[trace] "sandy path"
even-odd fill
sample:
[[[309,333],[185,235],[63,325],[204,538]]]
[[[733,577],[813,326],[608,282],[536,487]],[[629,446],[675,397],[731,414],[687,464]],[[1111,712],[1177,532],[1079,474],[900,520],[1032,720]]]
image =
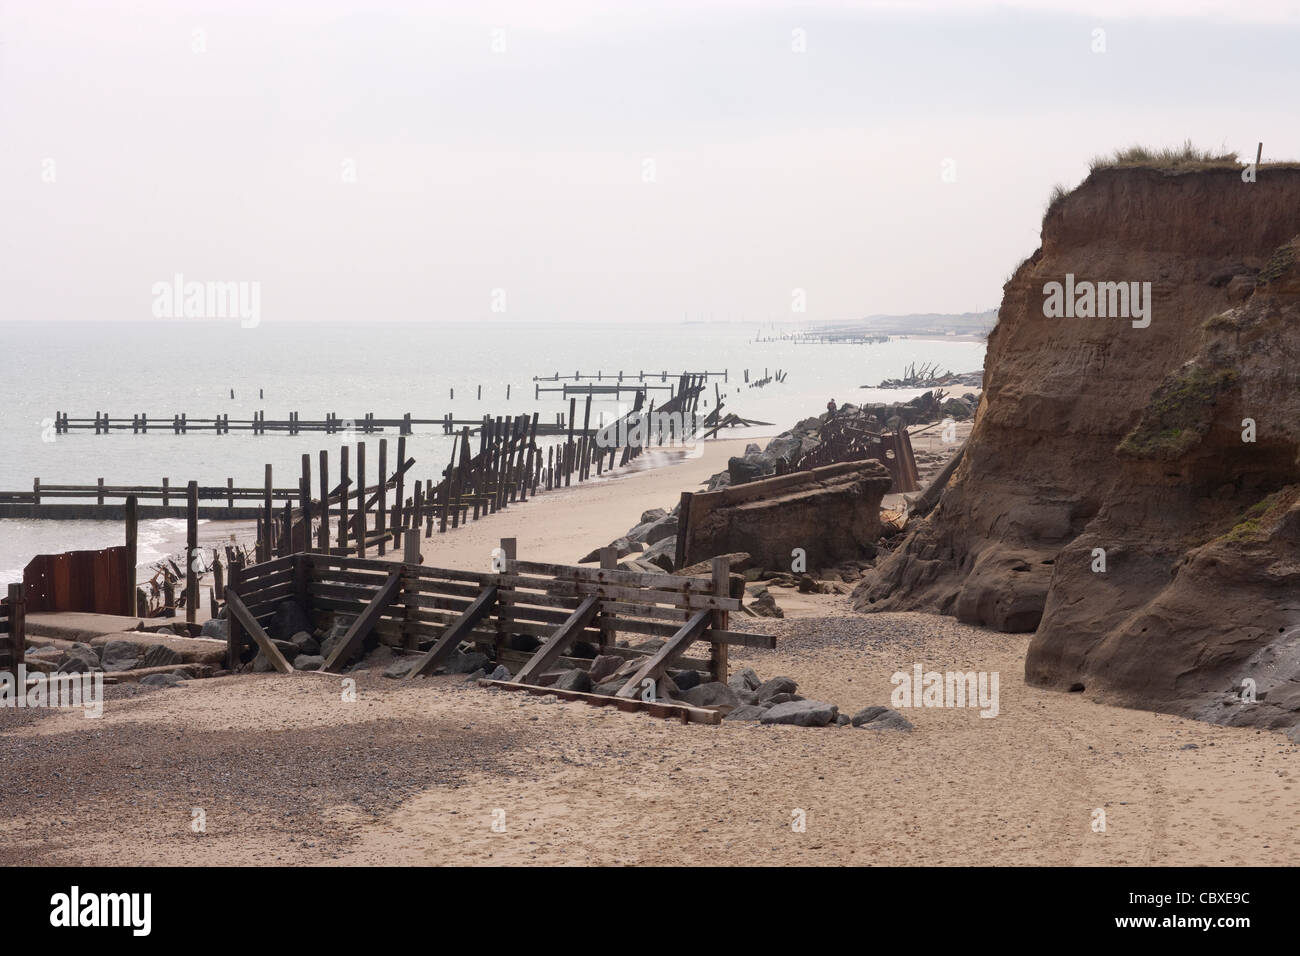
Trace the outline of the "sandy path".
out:
[[[729,457],[743,454],[747,440],[725,440],[701,443],[693,449],[669,449],[648,452],[632,464],[583,483],[549,491],[457,529],[421,540],[425,565],[490,569],[492,551],[503,537],[516,537],[519,559],[551,563],[571,563],[626,533],[651,508],[673,509],[683,491],[695,491],[715,473],[726,470]]]

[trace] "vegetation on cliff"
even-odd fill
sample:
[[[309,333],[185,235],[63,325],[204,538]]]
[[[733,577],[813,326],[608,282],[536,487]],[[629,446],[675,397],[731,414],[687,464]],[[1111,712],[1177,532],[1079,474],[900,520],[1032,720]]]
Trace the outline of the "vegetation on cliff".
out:
[[[1179,458],[1198,444],[1208,432],[1220,397],[1238,381],[1238,373],[1230,369],[1208,370],[1193,363],[1188,363],[1166,377],[1156,389],[1138,424],[1120,443],[1118,451],[1128,457],[1169,461]]]

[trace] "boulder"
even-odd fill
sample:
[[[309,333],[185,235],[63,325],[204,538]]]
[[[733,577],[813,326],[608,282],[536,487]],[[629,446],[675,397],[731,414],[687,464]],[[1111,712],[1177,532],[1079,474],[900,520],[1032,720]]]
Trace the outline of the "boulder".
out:
[[[909,732],[913,729],[913,725],[898,712],[887,707],[877,705],[865,708],[853,716],[851,720],[853,727],[872,730],[893,730]]]
[[[666,571],[672,571],[675,563],[676,551],[676,539],[675,535],[660,540],[651,545],[642,556],[640,560],[654,564]]]
[[[277,606],[271,621],[267,629],[268,636],[287,641],[296,633],[302,631],[312,632],[313,628],[311,621],[300,605],[294,600],[285,600]]]
[[[778,704],[765,711],[760,719],[761,724],[783,724],[810,727],[820,727],[835,722],[838,712],[837,706],[814,700],[799,700]]]
[[[740,706],[741,702],[732,689],[722,682],[707,682],[686,690],[679,691],[676,698],[692,706],[721,710],[726,713]]]
[[[81,643],[75,643],[64,652],[58,667],[58,673],[85,673],[103,669],[98,655],[94,648],[87,644]]]
[[[723,719],[727,721],[759,721],[766,712],[764,708],[752,705],[747,705],[743,704],[733,709],[728,713],[724,715]]]
[[[139,667],[144,668],[158,667],[182,663],[183,659],[180,653],[162,644],[155,644],[146,648],[139,660]]]
[[[312,655],[319,654],[321,649],[319,643],[312,634],[306,631],[299,631],[293,635],[289,640],[293,645],[297,647],[300,653]]]
[[[445,667],[445,674],[467,674],[479,669],[484,668],[491,663],[489,658],[481,652],[473,651],[468,653],[454,652],[449,659]]]
[[[103,648],[100,662],[104,670],[108,672],[122,671],[135,669],[139,662],[139,650],[137,645],[131,642],[115,640],[106,643]]]
[[[763,617],[784,618],[784,611],[777,605],[774,595],[765,587],[745,606],[758,616]]]
[[[579,669],[572,669],[561,673],[552,686],[556,689],[568,691],[587,692],[591,690],[592,684],[587,672]]]
[[[763,683],[752,668],[745,668],[731,675],[727,683],[734,690],[756,691]]]
[[[303,653],[298,655],[292,660],[293,669],[302,671],[318,670],[324,665],[325,659],[323,656],[312,654]]]
[[[777,694],[786,693],[793,694],[797,689],[797,684],[792,678],[779,676],[766,681],[755,690],[759,701],[768,701]]]
[[[176,686],[184,681],[185,678],[180,677],[173,673],[156,673],[142,677],[138,684],[153,687],[168,688]]]
[[[492,672],[488,675],[489,679],[496,681],[511,681],[512,675],[508,668],[499,663]]]
[[[395,658],[383,671],[383,677],[393,679],[403,679],[409,674],[422,657],[413,654]]]
[[[224,619],[212,619],[204,622],[200,630],[200,636],[222,640],[228,640],[229,632],[229,628],[228,621]]]
[[[689,690],[700,685],[702,680],[701,672],[694,669],[685,670],[673,672],[672,676],[674,681],[681,691],[685,691]]]
[[[542,642],[536,636],[525,634],[511,634],[506,639],[505,646],[509,649],[525,652],[531,652],[540,647]]]
[[[624,663],[624,658],[616,655],[599,655],[592,662],[588,672],[590,680],[596,684],[601,683],[617,671]]]
[[[334,621],[319,641],[321,655],[328,659],[333,652],[335,645],[346,635],[352,624],[352,618],[336,615]]]

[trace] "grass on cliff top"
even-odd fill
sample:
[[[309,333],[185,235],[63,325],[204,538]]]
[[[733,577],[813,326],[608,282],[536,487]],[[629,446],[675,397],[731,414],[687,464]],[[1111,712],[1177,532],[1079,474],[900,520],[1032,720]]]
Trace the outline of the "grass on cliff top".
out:
[[[1119,453],[1135,458],[1171,461],[1180,457],[1199,444],[1209,430],[1219,397],[1238,380],[1235,370],[1220,370],[1210,371],[1195,365],[1187,365],[1167,376],[1156,389],[1137,426],[1123,439],[1118,448]]]
[[[1165,170],[1174,170],[1178,171],[1217,168],[1238,168],[1241,164],[1235,152],[1220,153],[1199,149],[1188,140],[1180,147],[1152,149],[1137,144],[1117,151],[1107,156],[1096,156],[1090,162],[1090,170],[1127,167],[1150,167]]]

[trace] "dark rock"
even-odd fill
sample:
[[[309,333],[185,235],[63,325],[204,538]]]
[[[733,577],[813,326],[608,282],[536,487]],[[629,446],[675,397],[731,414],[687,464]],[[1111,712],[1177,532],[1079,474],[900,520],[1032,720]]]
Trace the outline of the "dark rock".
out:
[[[758,689],[762,683],[755,671],[751,668],[745,668],[731,675],[728,681],[728,686],[737,691],[743,690],[754,691]]]
[[[346,635],[352,624],[352,619],[336,615],[333,623],[320,640],[319,647],[321,655],[328,659],[332,654],[337,643]]]
[[[586,671],[574,669],[562,672],[552,686],[556,689],[569,691],[584,692],[589,692],[592,686],[591,681]]]
[[[618,655],[599,655],[592,662],[588,672],[589,676],[593,683],[599,684],[619,669],[624,663],[624,659]]]
[[[857,728],[873,730],[893,730],[909,732],[913,729],[913,725],[898,712],[887,707],[877,705],[865,708],[853,716],[852,725]]]
[[[143,668],[158,667],[182,663],[184,659],[180,653],[162,644],[148,646],[140,659],[139,666]]]
[[[809,727],[820,727],[834,722],[838,715],[837,705],[811,700],[798,700],[778,704],[765,711],[761,719],[762,724],[786,724]]]
[[[575,641],[572,645],[568,652],[568,656],[576,658],[593,659],[598,656],[599,652],[598,646],[589,642],[583,641]]]
[[[183,682],[183,678],[178,677],[174,674],[166,673],[147,675],[138,682],[144,686],[167,688],[173,687]]]
[[[303,653],[295,657],[292,663],[295,670],[318,670],[325,664],[325,660],[324,656]]]
[[[626,684],[626,679],[616,679],[603,682],[593,687],[593,692],[599,694],[609,696],[615,696],[622,688]]]
[[[673,673],[673,678],[680,690],[685,691],[689,690],[700,685],[702,679],[700,671],[693,669],[678,671]]]
[[[765,617],[784,618],[784,612],[777,604],[774,597],[768,589],[764,588],[750,602],[747,607],[759,616]]]
[[[200,637],[211,638],[222,640],[228,640],[228,621],[224,619],[211,619],[203,624],[200,630]]]
[[[680,700],[693,706],[722,710],[727,713],[740,706],[741,702],[732,689],[722,682],[707,682],[683,691],[675,695]]]
[[[512,675],[508,668],[501,664],[498,664],[488,677],[492,680],[497,681],[511,681]]]
[[[848,715],[840,713],[836,717],[835,722],[837,726],[843,726],[851,724],[851,719]]]
[[[289,640],[292,644],[298,648],[299,652],[311,655],[319,654],[321,650],[320,644],[311,633],[305,631],[301,631],[291,636]]]
[[[311,621],[300,605],[295,600],[286,600],[277,605],[276,609],[266,633],[271,637],[287,641],[296,633],[302,631],[312,632],[313,628]]]
[[[76,643],[64,652],[58,667],[58,673],[86,673],[103,669],[98,654],[94,648],[88,644],[82,643]]]
[[[138,646],[130,641],[108,641],[103,647],[100,662],[104,670],[108,672],[130,670],[138,667],[139,653]]]
[[[489,658],[483,653],[472,651],[468,653],[454,652],[449,659],[444,671],[448,674],[467,674],[486,666],[491,663]]]
[[[777,694],[786,693],[793,693],[798,689],[795,681],[788,677],[778,676],[763,683],[755,690],[759,701],[768,701]]]
[[[522,634],[511,634],[506,639],[505,646],[509,649],[526,652],[530,652],[535,650],[540,647],[542,642],[536,637],[532,635]]]
[[[394,679],[403,679],[411,672],[421,659],[419,655],[412,654],[396,658],[383,670],[383,677]]]
[[[727,721],[759,721],[766,712],[766,709],[756,706],[742,704],[724,715],[723,719]]]
[[[642,556],[640,560],[657,565],[666,571],[672,571],[676,558],[676,535],[658,541],[649,547]]]
[[[786,702],[803,700],[804,698],[797,694],[787,693],[777,693],[767,698],[764,702],[772,705],[781,704]]]
[[[486,669],[481,668],[465,676],[465,682],[473,682],[486,677]]]

